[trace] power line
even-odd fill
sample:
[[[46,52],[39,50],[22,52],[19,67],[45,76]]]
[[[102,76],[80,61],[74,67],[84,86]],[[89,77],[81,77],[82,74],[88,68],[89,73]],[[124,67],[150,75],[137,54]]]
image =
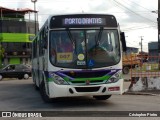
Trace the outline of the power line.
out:
[[[124,9],[127,10],[133,13],[142,18],[151,22],[155,23],[155,21],[153,21],[143,16],[142,16],[139,14],[135,12],[127,7],[123,5],[119,2],[115,0],[113,0],[117,5],[119,7],[122,9],[126,8]],[[112,0],[110,0],[110,1],[111,1]]]
[[[135,2],[132,1],[134,0],[128,0],[134,4],[138,5],[138,6],[151,12],[152,10],[149,9],[144,7],[139,4]],[[127,0],[124,2],[129,1]]]
[[[157,25],[153,26],[150,26],[138,28],[132,28],[124,29],[123,31],[127,32],[128,31],[135,30],[148,28],[153,27],[157,27]]]
[[[150,10],[134,2],[130,0],[132,2],[128,2],[128,0],[120,0],[122,1],[126,4],[131,5],[128,3],[132,3],[139,7],[143,8],[143,9],[148,10],[146,12],[148,17],[148,15],[153,15],[151,11],[153,10]],[[133,11],[136,12],[137,14],[137,11]],[[143,14],[145,14],[144,12]],[[149,13],[151,14],[148,14]],[[154,15],[154,17],[155,17],[155,16]],[[157,18],[157,17],[156,16],[156,18]]]
[[[153,24],[149,25],[145,26],[147,25],[136,26],[136,23],[135,26],[132,26],[128,28],[124,28],[126,29],[130,29],[139,28],[148,27],[157,26],[157,24]]]

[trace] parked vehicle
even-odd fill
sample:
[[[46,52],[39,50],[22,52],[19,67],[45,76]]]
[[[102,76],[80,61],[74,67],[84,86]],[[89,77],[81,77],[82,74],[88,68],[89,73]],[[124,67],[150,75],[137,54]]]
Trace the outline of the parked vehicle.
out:
[[[0,80],[2,80],[4,78],[13,78],[24,79],[22,78],[27,79],[31,76],[31,69],[28,65],[18,64],[11,64],[6,66],[1,69],[0,70]]]
[[[141,66],[141,62],[139,57],[137,57],[137,54],[133,53],[135,54],[131,54],[125,55],[124,53],[122,62],[123,64],[123,70],[122,68],[123,74],[128,74],[130,69],[133,68],[140,66]]]

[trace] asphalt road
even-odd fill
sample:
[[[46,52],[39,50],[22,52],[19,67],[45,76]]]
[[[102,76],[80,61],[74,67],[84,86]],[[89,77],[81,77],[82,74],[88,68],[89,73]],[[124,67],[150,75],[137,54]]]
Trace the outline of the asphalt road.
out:
[[[160,111],[160,96],[153,96],[133,95],[113,95],[110,99],[103,101],[98,101],[94,99],[91,97],[81,97],[63,98],[57,100],[57,101],[48,104],[43,102],[39,93],[39,91],[34,90],[33,84],[31,79],[27,80],[19,80],[14,79],[10,80],[0,81],[0,111]],[[126,88],[128,84],[129,83],[124,82]]]
[[[160,100],[159,102],[160,97],[158,96],[146,96],[126,95],[114,95],[109,99],[105,101],[98,101],[94,99],[91,97],[78,97],[66,98],[58,99],[57,101],[50,104],[47,104],[43,102],[39,93],[39,91],[35,90],[31,79],[28,80],[14,80],[0,81],[0,107],[1,105],[0,110],[94,110],[92,109],[99,110],[107,110],[114,111],[121,110],[125,111],[134,110],[160,110]]]

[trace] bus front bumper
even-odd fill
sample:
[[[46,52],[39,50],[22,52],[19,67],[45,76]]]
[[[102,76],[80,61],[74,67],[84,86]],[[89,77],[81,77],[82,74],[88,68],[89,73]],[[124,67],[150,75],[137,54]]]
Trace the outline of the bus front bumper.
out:
[[[85,96],[102,95],[107,95],[118,94],[122,94],[123,92],[123,79],[121,79],[115,83],[106,84],[92,85],[86,85],[82,86],[74,85],[57,85],[57,84],[53,82],[49,82],[48,84],[49,90],[49,97],[52,98],[63,97],[80,96]]]

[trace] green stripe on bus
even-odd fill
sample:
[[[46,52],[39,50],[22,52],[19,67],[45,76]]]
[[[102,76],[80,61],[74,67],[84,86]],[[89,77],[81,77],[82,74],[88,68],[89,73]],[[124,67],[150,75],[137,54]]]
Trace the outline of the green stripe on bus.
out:
[[[54,81],[53,78],[49,78],[48,77],[47,82],[51,82]]]
[[[109,79],[111,77],[109,76],[104,76],[102,77],[90,78],[76,78],[75,81],[84,81],[88,80],[92,81],[105,80]]]
[[[0,41],[3,42],[32,42],[32,40],[29,40],[35,36],[34,34],[22,33],[0,33]]]
[[[79,82],[88,80],[93,81],[98,81],[99,79],[99,81],[103,80],[107,80],[112,76],[107,76],[109,75],[101,77],[89,78],[76,78],[72,81],[76,81]],[[67,82],[69,82],[71,80],[67,77],[62,78]],[[47,79],[49,83],[50,82],[54,81],[53,78],[49,78]]]
[[[76,82],[80,81],[78,82],[83,81],[89,80],[92,81],[96,81],[100,80],[98,81],[103,80],[107,80],[111,77],[109,76],[102,76],[104,77],[100,77],[90,78],[76,78],[72,81],[78,81]],[[66,81],[70,81],[69,78],[65,77],[64,80]]]

